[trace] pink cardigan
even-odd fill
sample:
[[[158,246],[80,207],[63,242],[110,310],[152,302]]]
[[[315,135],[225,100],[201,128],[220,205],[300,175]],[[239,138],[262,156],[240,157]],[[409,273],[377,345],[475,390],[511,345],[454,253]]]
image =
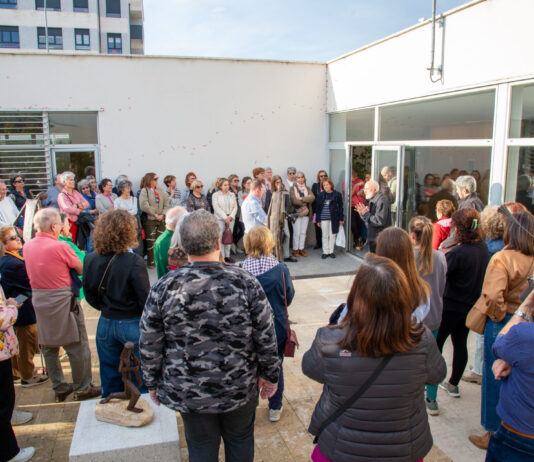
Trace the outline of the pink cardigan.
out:
[[[89,207],[89,203],[87,201],[77,190],[73,190],[73,194],[68,194],[64,189],[58,196],[57,201],[61,212],[66,214],[68,218],[71,222],[77,222],[78,216],[82,210],[76,207],[76,204],[82,204],[83,208],[85,209]]]

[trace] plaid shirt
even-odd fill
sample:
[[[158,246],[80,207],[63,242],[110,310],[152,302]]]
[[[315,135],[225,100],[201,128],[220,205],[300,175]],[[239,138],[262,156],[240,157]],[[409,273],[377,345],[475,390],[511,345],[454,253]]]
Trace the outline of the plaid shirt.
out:
[[[248,256],[243,262],[242,268],[254,275],[257,276],[266,272],[278,265],[279,261],[272,255],[268,256],[263,256],[258,259]]]

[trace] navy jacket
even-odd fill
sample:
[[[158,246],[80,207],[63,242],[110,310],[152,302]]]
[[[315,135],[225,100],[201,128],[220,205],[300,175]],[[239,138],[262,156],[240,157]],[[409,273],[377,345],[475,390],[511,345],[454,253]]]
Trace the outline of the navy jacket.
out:
[[[275,328],[277,340],[278,352],[279,356],[283,355],[284,350],[287,337],[287,320],[284,299],[284,290],[282,274],[285,274],[287,306],[291,304],[295,293],[289,270],[284,263],[280,263],[268,271],[257,276],[258,281],[262,287],[267,297],[273,311]]]
[[[15,326],[24,326],[36,323],[36,318],[32,302],[32,293],[31,288],[26,270],[24,261],[6,253],[4,257],[0,259],[0,273],[1,277],[0,282],[7,298],[14,298],[20,295],[24,295],[29,298],[20,306],[18,317]]]
[[[364,215],[363,219],[366,223],[368,227],[368,241],[371,242],[376,241],[379,233],[384,229],[391,226],[391,208],[389,199],[382,192],[378,192],[369,202],[369,212]]]
[[[329,205],[331,220],[332,234],[337,234],[339,230],[339,221],[344,221],[343,206],[343,200],[341,195],[342,194],[335,190],[331,193],[326,193],[326,190],[319,193],[316,199],[316,223],[321,223],[321,214],[328,195],[332,199]]]

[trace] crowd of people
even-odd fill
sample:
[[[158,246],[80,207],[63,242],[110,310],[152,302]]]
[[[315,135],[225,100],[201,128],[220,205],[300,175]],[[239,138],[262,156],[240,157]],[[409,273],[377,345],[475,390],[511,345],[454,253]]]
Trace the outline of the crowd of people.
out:
[[[160,188],[158,175],[147,172],[136,195],[127,176],[98,183],[93,177],[78,181],[70,171],[58,176],[42,207],[34,216],[35,237],[23,243],[16,218],[0,228],[0,360],[0,432],[8,438],[0,460],[27,461],[34,455],[34,448],[19,448],[11,426],[31,421],[32,414],[15,409],[14,379],[24,388],[51,381],[56,403],[71,395],[78,401],[123,391],[123,384],[117,367],[124,344],[130,341],[141,364],[141,391],[182,415],[190,461],[217,461],[221,437],[227,461],[254,460],[254,420],[259,396],[268,400],[270,422],[280,421],[283,412],[284,362],[292,336],[288,312],[296,291],[286,262],[305,257],[306,232],[311,219],[325,258],[335,258],[335,239],[344,222],[343,197],[324,170],[318,172],[316,183],[309,187],[304,174],[291,166],[284,177],[272,174],[272,169],[255,168],[251,177],[218,178],[206,194],[196,174],[189,172],[182,191],[171,174]],[[317,443],[311,456],[314,462],[394,459],[409,462],[421,461],[433,446],[427,415],[439,415],[438,386],[454,398],[460,397],[460,379],[481,384],[481,422],[487,433],[468,437],[477,446],[487,450],[487,460],[530,460],[534,455],[534,400],[528,392],[534,376],[529,354],[534,344],[534,292],[530,293],[534,269],[534,218],[520,202],[485,208],[477,195],[477,180],[468,174],[455,179],[453,190],[426,192],[429,204],[436,195],[435,221],[421,214],[410,219],[407,231],[390,225],[395,202],[382,181],[360,180],[354,172],[351,193],[351,226],[357,246],[367,241],[370,251],[357,271],[348,298],[331,316],[327,327],[321,327],[301,363],[304,374],[325,385],[309,425]],[[101,386],[94,386],[82,299],[100,312],[96,340]],[[473,370],[466,372],[468,331],[477,332],[477,350]],[[448,336],[453,342],[453,361],[449,376],[441,353]],[[65,350],[72,370],[72,384],[64,378],[60,357]],[[37,374],[33,357],[41,351],[46,370]],[[237,265],[230,255],[239,251],[241,238],[246,258]],[[158,281],[150,287],[148,269],[156,266]]]

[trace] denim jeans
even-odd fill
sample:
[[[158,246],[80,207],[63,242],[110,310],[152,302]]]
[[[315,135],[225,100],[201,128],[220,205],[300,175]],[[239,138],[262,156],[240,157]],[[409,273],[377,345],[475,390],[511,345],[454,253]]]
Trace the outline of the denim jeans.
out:
[[[427,383],[426,388],[426,398],[430,400],[435,401],[437,398],[438,385],[428,385]],[[437,334],[439,330],[440,329],[436,329],[432,331],[434,338],[437,338]]]
[[[258,402],[257,397],[243,406],[233,411],[217,414],[181,413],[184,424],[184,431],[188,448],[190,462],[217,462],[221,436],[223,438],[225,451],[225,462],[254,462],[254,429],[255,413]]]
[[[505,428],[500,426],[497,432],[491,436],[485,462],[502,462],[506,461],[515,462],[532,462],[534,459],[534,440],[520,436],[509,431]]]
[[[494,357],[492,348],[498,334],[512,316],[513,315],[507,313],[502,321],[497,323],[488,318],[486,323],[484,335],[484,361],[482,379],[481,404],[481,424],[487,431],[496,432],[499,428],[501,420],[496,411],[500,393],[501,381],[495,380],[492,370],[492,366],[496,358]]]
[[[279,378],[278,383],[278,387],[276,393],[272,397],[268,399],[269,405],[269,409],[278,410],[282,408],[282,402],[284,387],[284,380],[282,363],[283,361],[283,356],[281,356],[280,359],[281,360],[280,365]]]
[[[102,391],[102,397],[104,398],[110,394],[124,391],[122,376],[118,371],[118,367],[121,353],[125,343],[130,342],[134,343],[135,347],[134,352],[136,357],[140,359],[139,350],[139,339],[140,335],[139,326],[140,317],[120,320],[110,319],[100,316],[96,333],[96,343],[100,366],[100,372]],[[143,385],[139,387],[133,372],[131,376],[132,382],[138,387],[141,393],[146,393],[147,389],[143,379],[142,371],[140,370],[141,379],[143,380]]]

